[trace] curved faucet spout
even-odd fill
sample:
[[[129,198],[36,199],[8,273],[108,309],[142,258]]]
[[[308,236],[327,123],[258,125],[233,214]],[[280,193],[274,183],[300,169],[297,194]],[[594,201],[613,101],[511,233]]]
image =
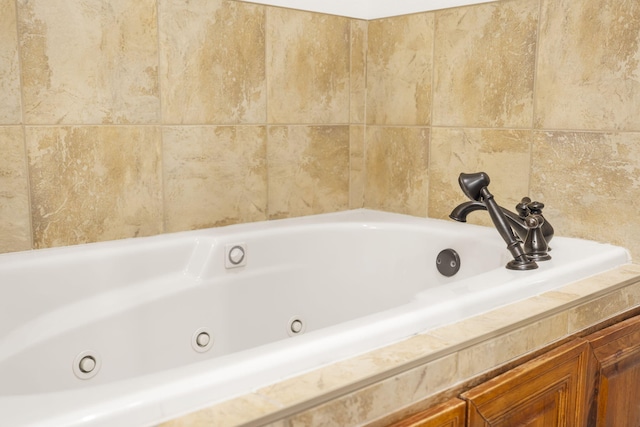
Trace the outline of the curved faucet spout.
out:
[[[453,209],[449,216],[452,219],[459,222],[466,222],[468,215],[472,212],[480,210],[487,210],[487,209],[484,203],[479,201],[468,201],[462,203]],[[528,230],[525,219],[519,215],[505,208],[498,206],[500,210],[504,215],[508,221],[514,232],[518,236],[520,240],[524,242],[527,236]],[[553,237],[554,233],[553,227],[546,220],[542,227],[542,232],[546,242],[549,243]]]
[[[449,217],[454,220],[460,222],[466,222],[468,214],[474,211],[481,210],[486,210],[486,206],[482,202],[476,201],[468,201],[462,203],[454,208],[450,214]]]
[[[468,201],[462,203],[453,209],[449,216],[452,219],[459,222],[466,222],[467,215],[478,210],[488,210],[483,202],[475,201]],[[525,220],[516,214],[500,206],[498,207],[505,216],[515,233],[517,234],[521,241],[525,241],[527,235],[528,229],[526,225]]]

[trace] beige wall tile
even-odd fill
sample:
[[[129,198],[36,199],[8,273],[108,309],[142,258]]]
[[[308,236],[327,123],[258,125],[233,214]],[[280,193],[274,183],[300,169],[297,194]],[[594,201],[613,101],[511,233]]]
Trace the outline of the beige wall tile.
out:
[[[306,215],[343,210],[348,209],[349,199],[349,126],[271,126],[268,130],[268,172],[269,194],[268,202],[269,218],[273,219]]]
[[[431,91],[433,60],[433,14],[425,13],[372,21],[369,23],[367,63],[367,123],[378,125],[429,125],[431,118]]]
[[[640,30],[640,3],[636,1],[604,0],[542,0],[541,28],[536,91],[536,127],[551,129],[605,129],[640,130]]]
[[[89,126],[85,127],[27,127],[26,134],[31,190],[31,206],[35,247],[39,248],[151,235],[162,232],[160,130],[155,127]]]
[[[353,125],[350,128],[350,163],[349,170],[350,174],[349,193],[349,209],[356,209],[364,207],[364,188],[366,176],[365,173],[364,154],[365,140],[365,126]]]
[[[429,217],[447,219],[453,208],[460,203],[468,200],[459,187],[458,178],[460,173],[486,172],[491,179],[489,188],[495,199],[502,207],[512,210],[522,197],[528,196],[531,131],[523,130],[433,128],[431,139],[429,202]],[[468,217],[468,222],[487,225],[492,224],[487,212],[475,212]]]
[[[433,125],[446,126],[530,127],[532,123],[534,74],[539,0],[518,0],[445,10],[436,13],[434,67],[435,79]]]
[[[174,231],[205,228],[236,223],[266,220],[267,200],[266,131],[265,126],[209,126],[205,127],[168,127],[163,130],[163,160],[165,191],[164,201],[166,231]]]
[[[159,6],[160,50],[160,77],[162,92],[163,123],[172,124],[183,123],[200,124],[253,123],[264,123],[266,119],[265,32],[265,7],[235,1],[221,0],[160,0]]]
[[[157,75],[157,31],[156,2],[152,0],[141,0],[133,2],[126,0],[83,0],[75,3],[62,0],[17,0],[22,54],[22,74],[25,121],[30,124],[99,124],[156,123],[159,117],[159,99]]]
[[[366,130],[365,163],[366,170],[365,197],[365,207],[402,213],[425,217],[427,213],[429,144],[429,129],[418,127],[377,127],[369,126]]]
[[[350,20],[346,18],[280,8],[268,7],[267,12],[267,72],[269,81],[268,88],[268,122],[284,124],[345,124],[349,122],[350,74]]]
[[[552,222],[557,235],[573,236],[617,244],[629,248],[636,259],[640,256],[640,229],[637,225],[637,212],[640,208],[638,193],[640,186],[640,133],[558,132],[535,132],[532,154],[532,175],[531,194],[545,204],[545,217]]]
[[[0,126],[0,168],[0,253],[31,249],[31,234],[29,214],[28,185],[28,179],[24,137],[22,127],[14,126]]]
[[[20,124],[22,121],[20,91],[20,81],[16,14],[15,4],[14,0],[0,0],[0,38],[0,98],[3,100],[0,103],[0,124]]]
[[[350,78],[350,124],[362,124],[365,122],[366,102],[366,82],[367,60],[367,51],[368,21],[355,20],[351,20],[351,37],[350,41],[351,45]]]

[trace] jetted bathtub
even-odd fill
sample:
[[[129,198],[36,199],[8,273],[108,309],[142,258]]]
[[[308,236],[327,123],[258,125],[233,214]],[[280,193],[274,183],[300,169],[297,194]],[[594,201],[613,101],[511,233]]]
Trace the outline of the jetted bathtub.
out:
[[[365,210],[344,212],[101,243],[0,255],[0,426],[148,426],[318,366],[383,346],[443,324],[450,323],[628,263],[629,255],[623,248],[583,240],[554,237],[551,261],[541,262],[538,270],[514,272],[503,267],[510,258],[504,243],[493,228]],[[460,270],[449,278],[436,269],[438,254],[448,248],[458,252]]]

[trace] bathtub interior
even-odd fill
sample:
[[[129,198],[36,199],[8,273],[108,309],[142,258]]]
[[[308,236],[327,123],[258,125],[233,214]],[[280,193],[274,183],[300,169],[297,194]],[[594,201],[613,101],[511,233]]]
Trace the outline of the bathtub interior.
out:
[[[233,226],[153,237],[12,254],[0,257],[0,395],[44,393],[103,384],[236,353],[280,340],[300,338],[290,329],[293,321],[305,334],[407,304],[423,292],[503,267],[509,256],[495,230],[467,225],[388,214],[381,216],[365,212],[347,215],[329,215],[322,221],[303,219]],[[445,248],[454,248],[461,256],[461,270],[455,277],[440,276],[435,267],[436,254]],[[87,351],[100,363],[98,374],[87,380],[73,373],[80,354]],[[240,243],[246,248],[247,266],[227,269],[224,261],[228,247]],[[198,332],[206,331],[212,343],[204,351],[194,342]]]

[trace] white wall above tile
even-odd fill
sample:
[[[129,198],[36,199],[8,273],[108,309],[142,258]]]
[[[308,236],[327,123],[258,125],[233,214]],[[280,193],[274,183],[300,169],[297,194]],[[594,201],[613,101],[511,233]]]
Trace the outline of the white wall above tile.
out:
[[[441,9],[489,2],[497,0],[375,0],[239,0],[250,2],[310,11],[318,12],[368,20]]]

